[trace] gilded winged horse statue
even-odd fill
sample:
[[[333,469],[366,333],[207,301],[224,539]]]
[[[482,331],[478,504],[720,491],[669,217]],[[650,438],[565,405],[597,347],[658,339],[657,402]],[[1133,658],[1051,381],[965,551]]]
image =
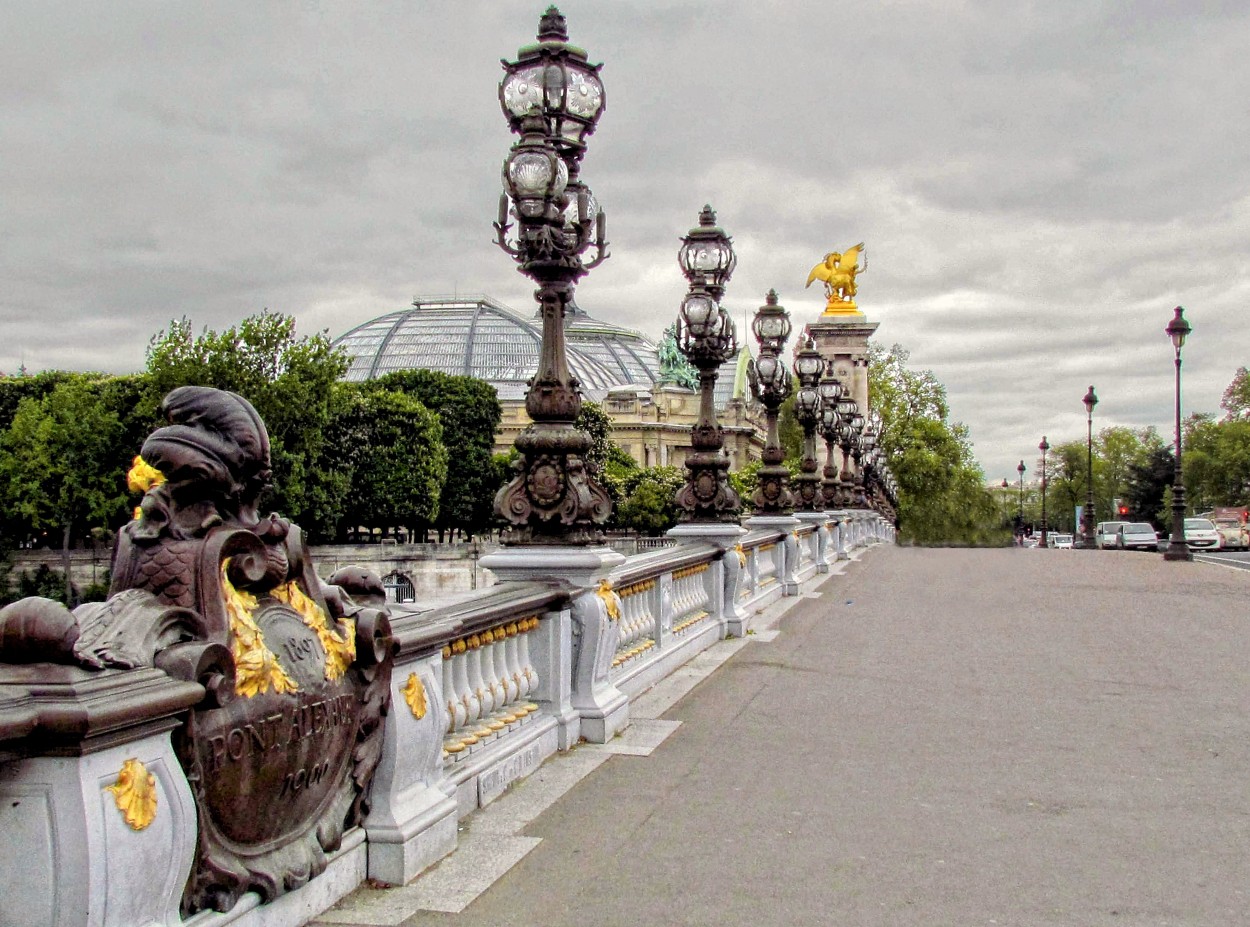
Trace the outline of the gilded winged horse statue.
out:
[[[824,282],[827,298],[826,314],[837,314],[858,313],[857,306],[853,298],[857,292],[856,275],[867,268],[866,247],[862,242],[843,252],[831,252],[825,255],[824,259],[812,268],[806,283],[807,288],[816,280]],[[862,254],[863,260],[862,267],[859,260]]]

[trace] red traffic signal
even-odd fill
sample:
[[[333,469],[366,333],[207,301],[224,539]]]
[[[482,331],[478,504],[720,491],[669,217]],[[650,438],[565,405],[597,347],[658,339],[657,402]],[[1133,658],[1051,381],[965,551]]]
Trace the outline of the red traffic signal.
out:
[[[1129,512],[1128,507],[1124,505],[1120,505],[1118,509],[1118,514],[1122,516],[1127,516]]]

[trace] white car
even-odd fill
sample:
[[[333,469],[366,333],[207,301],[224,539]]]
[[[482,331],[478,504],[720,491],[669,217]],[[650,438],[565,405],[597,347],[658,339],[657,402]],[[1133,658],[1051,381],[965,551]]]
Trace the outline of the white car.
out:
[[[1187,545],[1192,549],[1220,549],[1222,541],[1221,536],[1213,522],[1204,518],[1185,518],[1184,523],[1184,534]]]
[[[1066,533],[1051,533],[1048,538],[1049,546],[1056,549],[1073,549],[1073,535]]]
[[[1116,545],[1116,536],[1119,528],[1129,523],[1125,521],[1109,521],[1100,523],[1097,526],[1095,534],[1095,546],[1099,549],[1113,549]]]
[[[1120,550],[1138,549],[1152,551],[1158,551],[1158,538],[1154,528],[1148,523],[1130,523],[1121,526],[1117,531],[1115,546]]]

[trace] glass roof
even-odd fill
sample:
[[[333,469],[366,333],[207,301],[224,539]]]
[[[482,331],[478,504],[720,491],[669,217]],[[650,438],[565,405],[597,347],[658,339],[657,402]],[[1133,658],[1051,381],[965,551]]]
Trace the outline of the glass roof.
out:
[[[451,297],[418,297],[410,308],[393,312],[361,324],[335,339],[333,344],[346,350],[351,362],[343,379],[362,382],[398,370],[418,368],[477,377],[494,385],[501,400],[523,400],[529,379],[537,370],[542,328],[537,315],[529,319],[487,296]],[[573,304],[565,323],[569,365],[587,397],[600,401],[611,388],[631,384],[649,388],[659,384],[660,364],[657,346],[639,332],[595,319]],[[742,387],[739,357],[722,367],[716,390],[716,405],[722,407]]]

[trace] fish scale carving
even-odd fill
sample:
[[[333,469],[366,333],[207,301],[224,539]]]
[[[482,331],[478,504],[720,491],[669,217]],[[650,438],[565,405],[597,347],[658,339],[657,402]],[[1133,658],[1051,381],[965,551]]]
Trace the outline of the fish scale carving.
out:
[[[151,592],[162,601],[168,604],[191,608],[195,606],[192,593],[196,555],[195,544],[191,542],[173,542],[151,548],[139,557],[137,586]]]

